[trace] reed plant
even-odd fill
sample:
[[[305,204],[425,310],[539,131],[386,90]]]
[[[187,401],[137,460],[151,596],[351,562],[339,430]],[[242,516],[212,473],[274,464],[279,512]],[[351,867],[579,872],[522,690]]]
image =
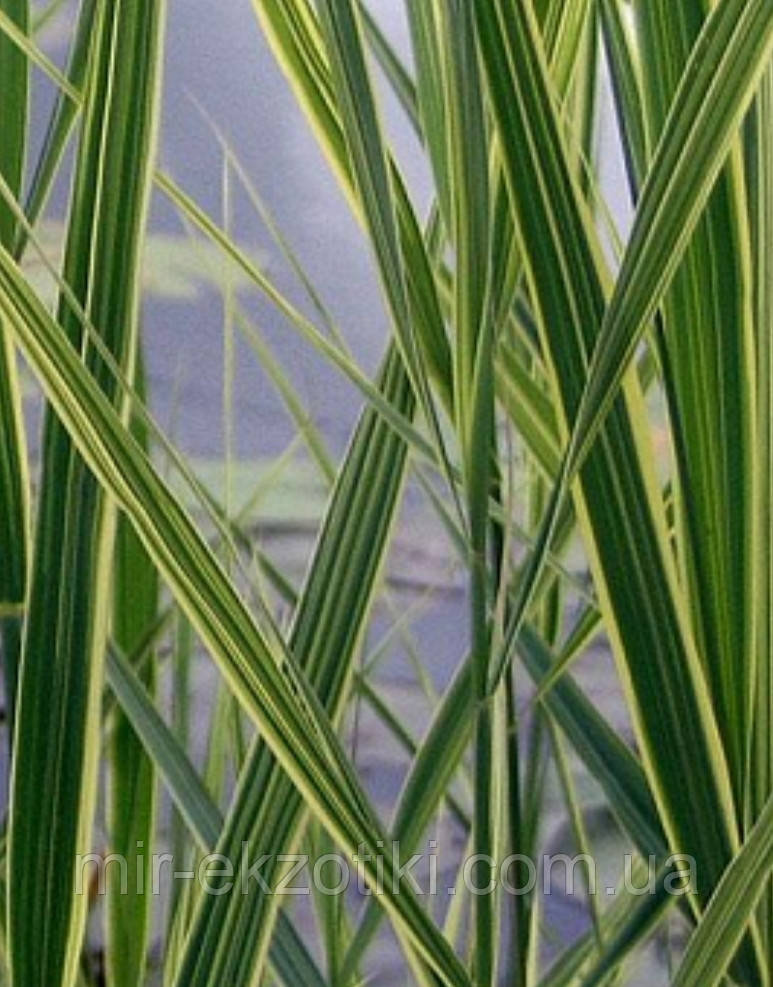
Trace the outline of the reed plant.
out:
[[[310,302],[298,305],[234,236],[156,163],[166,7],[164,0],[80,0],[64,71],[40,50],[38,29],[62,4],[32,10],[27,0],[0,0],[0,603],[6,734],[11,766],[2,837],[2,975],[12,987],[325,985],[351,987],[372,979],[374,946],[388,921],[409,983],[463,987],[628,984],[646,944],[679,930],[666,975],[678,987],[770,984],[773,955],[773,4],[758,0],[404,0],[411,56],[403,59],[363,0],[251,0],[256,18],[369,246],[389,330],[377,374],[364,372],[227,139],[211,124],[229,182],[239,182]],[[151,195],[163,197],[232,274],[275,308],[291,332],[358,390],[362,407],[343,459],[336,463],[296,388],[224,278],[228,327],[243,334],[284,404],[327,501],[300,586],[254,536],[249,515],[208,488],[151,415],[143,351],[142,268]],[[422,494],[463,574],[467,612],[463,656],[417,737],[364,662],[407,487]],[[550,778],[579,852],[593,849],[580,777],[591,779],[637,867],[655,869],[648,894],[622,885],[612,900],[586,894],[587,927],[548,962],[544,888],[509,896],[497,881],[499,861],[515,861],[512,883],[543,850]],[[244,847],[269,861],[249,888],[176,887],[164,915],[150,892],[160,793],[172,800],[175,860],[238,860]],[[271,893],[296,852],[357,856],[366,894],[312,895],[318,941],[300,933],[294,899]],[[409,761],[399,798],[386,818],[369,796],[348,739],[362,704],[403,747]],[[449,816],[466,847],[446,905],[423,901],[408,875],[385,883]],[[415,133],[433,183],[426,212],[409,187],[381,111],[388,90]],[[601,116],[620,142],[633,221],[623,237],[608,205],[597,136]],[[631,737],[590,700],[579,670],[602,661],[610,651]],[[40,240],[50,190],[73,148],[62,261],[52,261]],[[190,719],[200,662],[219,675],[203,766],[195,758]],[[28,455],[19,361],[45,396],[40,454]],[[30,91],[41,74],[57,93],[37,159],[30,160]],[[129,886],[114,869],[96,894],[83,893],[82,859],[91,853],[126,861]],[[44,265],[57,294],[53,306],[29,277],[30,256]],[[108,842],[99,844],[94,815],[103,789]],[[88,920],[102,923],[97,967]],[[398,613],[392,634],[411,622]]]

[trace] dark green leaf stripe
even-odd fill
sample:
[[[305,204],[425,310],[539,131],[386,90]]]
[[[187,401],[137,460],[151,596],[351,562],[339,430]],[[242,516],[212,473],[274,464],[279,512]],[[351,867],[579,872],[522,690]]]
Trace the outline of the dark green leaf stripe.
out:
[[[108,829],[110,851],[126,862],[126,871],[114,868],[107,873],[107,893],[106,968],[111,987],[140,987],[145,981],[146,955],[153,912],[153,896],[145,891],[152,886],[152,854],[147,851],[153,844],[156,816],[156,778],[153,762],[146,754],[128,718],[117,713],[111,725]],[[159,598],[159,583],[156,570],[128,520],[122,514],[118,520],[115,549],[113,633],[115,643],[129,655],[141,648],[156,621]],[[157,681],[155,655],[152,648],[139,674],[152,695]],[[148,440],[147,431],[135,416],[130,425],[139,443],[147,450]],[[137,391],[142,397],[145,393],[142,353],[137,356]]]
[[[20,396],[16,368],[16,354],[8,332],[0,321],[0,559],[0,636],[2,641],[6,710],[9,720],[13,722],[21,639],[22,610],[25,600],[27,569],[27,489],[26,458]],[[0,175],[14,198],[20,198],[27,139],[28,80],[29,70],[26,57],[5,34],[0,34]],[[28,20],[28,0],[1,0],[0,10],[26,33]],[[16,233],[16,219],[5,202],[0,199],[0,243],[10,249]]]
[[[769,68],[763,79],[749,126],[746,150],[753,266],[755,273],[754,311],[755,315],[758,442],[759,467],[756,472],[758,523],[758,542],[754,560],[757,576],[758,611],[756,617],[757,647],[755,711],[751,742],[749,789],[751,820],[755,820],[762,811],[773,788],[773,669],[767,658],[773,645],[773,555],[770,548],[773,535],[773,479],[768,465],[773,457],[773,305],[773,252],[769,247],[773,222],[773,147],[766,136],[773,126],[773,68]],[[758,928],[768,951],[773,943],[773,880],[769,879],[767,889],[760,906]]]

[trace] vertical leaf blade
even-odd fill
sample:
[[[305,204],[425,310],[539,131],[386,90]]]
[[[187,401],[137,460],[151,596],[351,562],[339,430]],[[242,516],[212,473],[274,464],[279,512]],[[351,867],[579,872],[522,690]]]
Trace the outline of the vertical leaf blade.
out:
[[[70,985],[76,979],[87,905],[86,895],[78,892],[78,855],[92,852],[91,837],[97,780],[103,659],[109,623],[110,575],[116,509],[76,451],[54,408],[49,408],[45,428],[42,477],[30,598],[20,681],[20,706],[13,763],[9,855],[9,922],[12,977],[15,985]],[[152,171],[163,3],[109,3],[101,6],[92,39],[87,98],[68,227],[64,278],[115,358],[128,370],[132,364],[137,320],[139,255],[146,217]],[[89,372],[119,409],[123,406],[104,361],[89,347],[86,356]],[[63,297],[59,309],[60,332],[76,343],[81,334],[78,316]]]
[[[13,724],[21,640],[22,611],[26,594],[28,497],[23,423],[15,353],[7,330],[0,320],[0,557],[4,561],[0,567],[0,634],[2,646],[6,710],[10,731]],[[4,33],[0,33],[0,173],[11,194],[18,199],[21,195],[27,133],[28,77],[29,71],[26,57]],[[0,8],[22,31],[26,31],[29,16],[27,0],[1,0]],[[6,203],[0,199],[0,243],[10,250],[16,234],[16,219]]]
[[[107,920],[105,962],[108,984],[112,987],[140,987],[145,981],[146,954],[153,911],[152,878],[152,849],[156,814],[155,769],[129,719],[121,712],[117,712],[110,725],[109,833],[110,851],[125,862],[125,881],[122,869],[112,868],[107,875]],[[116,644],[125,654],[132,654],[144,641],[157,616],[159,586],[156,570],[127,518],[121,514],[118,520],[115,551],[113,634]],[[140,673],[142,682],[153,696],[156,680],[155,657],[152,652]],[[134,417],[131,428],[142,446],[147,448],[147,431]],[[138,395],[145,393],[141,354],[138,363]]]

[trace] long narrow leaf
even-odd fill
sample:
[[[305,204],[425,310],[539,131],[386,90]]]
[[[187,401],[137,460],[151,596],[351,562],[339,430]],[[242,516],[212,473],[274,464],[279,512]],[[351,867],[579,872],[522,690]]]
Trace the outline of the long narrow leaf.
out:
[[[22,610],[25,602],[27,573],[27,531],[28,498],[23,424],[15,352],[8,332],[0,321],[0,556],[4,560],[0,570],[0,637],[2,641],[6,711],[11,731],[13,722],[21,641]],[[0,173],[13,195],[18,198],[21,188],[27,139],[28,70],[26,57],[7,36],[0,34],[0,131]],[[3,0],[0,9],[22,32],[26,31],[29,13],[27,0]],[[15,218],[5,204],[0,201],[0,241],[7,249],[12,246],[17,226]]]
[[[11,963],[14,983],[36,985],[72,984],[77,972],[88,902],[77,890],[79,854],[91,853],[91,836],[98,772],[98,725],[110,595],[108,572],[115,528],[115,509],[73,447],[55,409],[49,409],[45,429],[43,463],[34,563],[21,672],[12,781],[9,857],[9,920]],[[65,260],[65,279],[102,333],[104,344],[123,367],[131,366],[137,320],[139,255],[149,197],[157,104],[157,73],[165,5],[154,3],[104,5],[93,35],[86,108],[72,203]],[[108,406],[122,407],[114,382],[92,349],[86,359]],[[61,300],[59,334],[65,346],[80,339],[80,327],[66,300]],[[117,198],[111,190],[124,185],[131,191]]]

